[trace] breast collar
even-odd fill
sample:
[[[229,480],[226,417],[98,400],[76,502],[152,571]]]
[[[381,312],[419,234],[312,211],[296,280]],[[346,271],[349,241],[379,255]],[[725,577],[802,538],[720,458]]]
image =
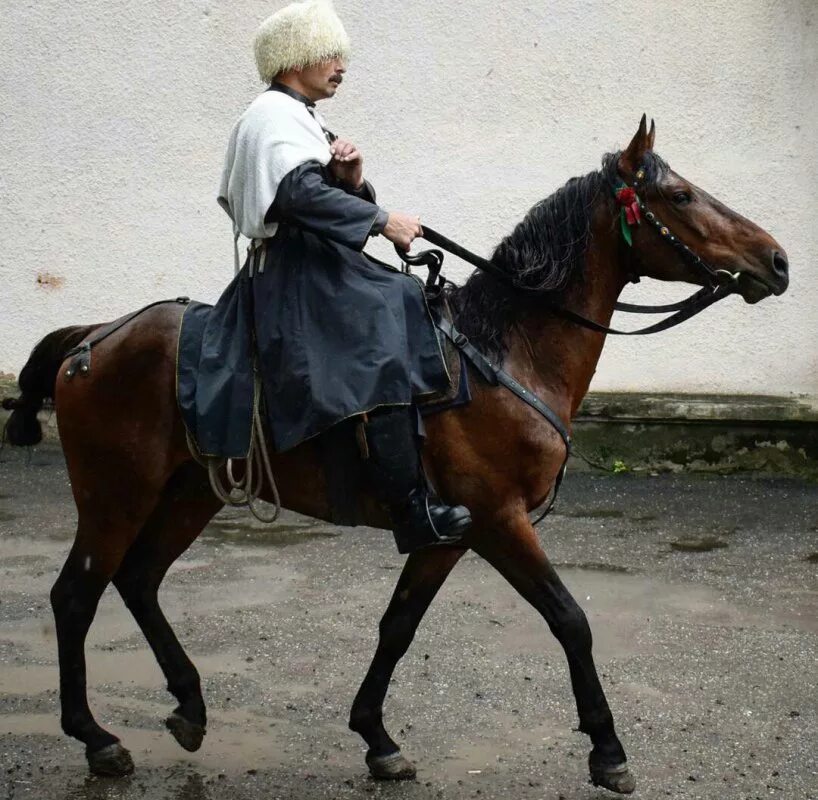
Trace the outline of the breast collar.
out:
[[[299,102],[304,104],[308,111],[318,123],[321,127],[330,146],[336,140],[337,136],[327,129],[321,116],[317,111],[315,107],[315,102],[306,96],[290,87],[278,82],[273,82],[267,91],[276,91],[287,95]]]

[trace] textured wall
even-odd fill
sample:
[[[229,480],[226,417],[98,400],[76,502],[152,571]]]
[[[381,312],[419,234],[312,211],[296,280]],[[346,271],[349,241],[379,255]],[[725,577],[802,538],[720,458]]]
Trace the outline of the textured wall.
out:
[[[649,339],[609,341],[595,382],[596,389],[818,395],[818,115],[818,4],[813,0],[506,0],[415,0],[410,3],[336,0],[358,52],[337,98],[321,107],[332,128],[358,142],[384,206],[416,211],[430,224],[485,254],[534,203],[573,175],[595,169],[603,152],[625,146],[643,110],[658,120],[657,150],[679,171],[767,229],[787,248],[792,264],[791,292],[751,308],[734,297],[684,327]],[[107,320],[157,298],[186,294],[212,302],[233,274],[229,222],[214,200],[227,135],[234,119],[258,90],[249,43],[258,22],[279,5],[259,0],[84,0],[81,4],[41,0],[0,0],[0,371],[18,372],[36,338],[61,324]],[[644,284],[627,292],[628,298],[676,299],[684,289]],[[450,259],[449,276],[462,279],[468,268]]]

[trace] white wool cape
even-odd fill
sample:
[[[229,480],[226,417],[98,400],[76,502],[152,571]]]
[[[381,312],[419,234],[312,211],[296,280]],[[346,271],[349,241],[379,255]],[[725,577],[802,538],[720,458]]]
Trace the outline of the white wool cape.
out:
[[[304,163],[314,161],[326,167],[331,157],[328,142],[321,125],[303,103],[282,92],[272,90],[264,92],[255,99],[236,122],[230,135],[218,197],[218,201],[233,221],[233,231],[236,238],[241,234],[250,239],[272,238],[278,228],[277,223],[265,224],[264,217],[275,199],[279,185],[287,174]]]

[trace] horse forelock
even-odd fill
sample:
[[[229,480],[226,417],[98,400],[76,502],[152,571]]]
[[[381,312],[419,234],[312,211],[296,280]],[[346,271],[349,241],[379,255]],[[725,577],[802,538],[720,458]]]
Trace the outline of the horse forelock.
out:
[[[491,276],[476,270],[463,286],[450,289],[449,298],[458,328],[492,357],[500,360],[507,350],[506,335],[523,313],[546,303],[559,303],[567,292],[582,281],[591,232],[594,211],[601,202],[613,208],[613,197],[620,151],[603,156],[601,169],[572,179],[548,197],[537,203],[495,249],[491,260],[508,274],[512,284],[536,291],[535,295],[518,293]],[[650,151],[645,155],[646,183],[653,184],[668,170],[668,165],[657,155]]]

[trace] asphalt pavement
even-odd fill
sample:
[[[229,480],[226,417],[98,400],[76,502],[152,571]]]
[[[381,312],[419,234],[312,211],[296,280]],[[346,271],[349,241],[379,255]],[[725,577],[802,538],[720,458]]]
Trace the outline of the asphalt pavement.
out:
[[[0,800],[132,800],[248,800],[256,798],[388,798],[394,800],[525,798],[600,800],[614,796],[587,783],[587,738],[575,731],[576,715],[563,654],[540,617],[484,562],[470,553],[459,564],[430,610],[395,676],[385,708],[386,725],[418,769],[418,780],[401,784],[379,784],[367,777],[363,742],[346,728],[349,707],[375,648],[377,625],[403,564],[388,533],[363,528],[347,529],[291,515],[267,529],[235,509],[221,513],[173,568],[162,589],[162,605],[202,676],[210,721],[203,748],[193,755],[182,751],[162,724],[174,704],[152,655],[117,594],[109,589],[101,603],[87,646],[90,703],[99,721],[122,738],[137,763],[134,775],[121,780],[89,778],[82,746],[59,731],[56,648],[48,593],[74,536],[75,512],[60,452],[48,447],[32,452],[0,451]],[[818,486],[794,479],[676,475],[648,476],[569,474],[556,512],[537,529],[550,557],[590,618],[597,666],[643,798],[818,800]]]

